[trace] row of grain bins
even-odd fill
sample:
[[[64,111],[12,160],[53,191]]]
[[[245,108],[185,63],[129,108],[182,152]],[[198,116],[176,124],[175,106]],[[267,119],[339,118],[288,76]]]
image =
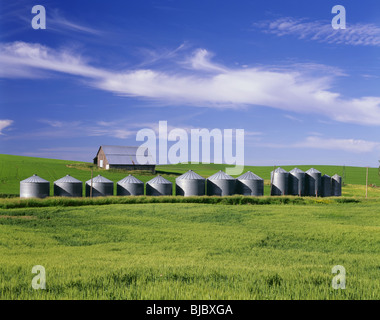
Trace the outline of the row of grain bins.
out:
[[[323,197],[336,196],[341,196],[342,178],[336,174],[331,177],[327,175],[322,176],[321,172],[313,168],[312,168],[305,172],[297,168],[295,168],[289,172],[288,172],[281,168],[278,168],[271,172],[271,195],[288,195],[311,196],[319,196]]]
[[[264,180],[260,177],[249,171],[235,179],[222,171],[220,171],[206,179],[190,170],[184,174],[176,178],[176,195],[185,196],[193,196],[212,195],[223,196],[237,194],[252,196],[262,196],[264,192]],[[341,196],[341,179],[338,175],[331,178],[327,176],[320,177],[320,173],[309,170],[305,173],[297,168],[289,173],[279,167],[271,173],[271,195],[306,195]],[[44,198],[49,196],[50,190],[50,182],[35,175],[20,182],[20,198]],[[54,196],[81,197],[83,192],[83,182],[68,175],[54,182]],[[85,182],[85,193],[87,197],[112,196],[114,192],[114,182],[98,174],[98,176]],[[144,182],[130,175],[117,182],[117,190],[117,196],[144,195]],[[146,183],[146,195],[153,196],[172,195],[172,183],[159,175]],[[207,179],[207,193],[206,190],[206,181]]]

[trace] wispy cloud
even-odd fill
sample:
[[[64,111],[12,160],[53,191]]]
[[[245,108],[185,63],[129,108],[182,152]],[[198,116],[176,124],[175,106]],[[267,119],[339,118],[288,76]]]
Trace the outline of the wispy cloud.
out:
[[[309,136],[302,141],[286,144],[277,144],[269,143],[256,146],[262,146],[272,148],[309,148],[314,149],[335,150],[344,151],[354,153],[366,153],[375,151],[380,149],[380,142],[369,141],[365,140],[357,139],[346,139],[330,138],[326,138],[319,136]]]
[[[50,6],[46,8],[47,27],[45,31],[69,35],[72,37],[75,35],[96,36],[103,36],[107,33],[99,28],[99,29],[91,27],[87,24],[74,18],[70,14],[70,19],[67,18],[61,10]],[[15,24],[15,27],[10,30],[2,30],[2,36],[9,36],[24,32],[30,28],[31,20],[33,16],[31,12],[32,5],[26,1],[18,1],[17,3],[9,2],[5,5],[1,4],[2,7],[0,13],[1,21],[11,22]]]
[[[284,117],[290,120],[298,122],[303,122],[303,120],[298,118],[291,115],[284,115]]]
[[[19,134],[15,134],[5,138],[9,140],[24,139],[24,140],[37,139],[39,140],[44,139],[48,140],[51,139],[71,138],[86,137],[103,137],[125,139],[132,137],[136,135],[136,125],[127,127],[131,129],[124,129],[127,125],[120,123],[116,124],[104,122],[94,123],[90,121],[59,121],[55,120],[41,119],[39,122],[47,125],[43,127],[41,125],[37,130],[30,132]]]
[[[170,50],[170,49],[163,48],[155,49],[155,50],[144,48],[140,48],[138,51],[139,57],[143,56],[144,61],[137,66],[139,67],[143,67],[143,66],[155,64],[155,63],[176,58],[179,53],[187,47],[187,43],[182,43],[182,44],[175,48]]]
[[[254,26],[260,28],[264,32],[281,36],[293,35],[300,39],[310,40],[322,42],[358,46],[380,46],[380,27],[374,24],[362,24],[358,23],[354,24],[347,24],[346,29],[340,29],[336,30],[332,28],[331,21],[309,21],[306,19],[297,19],[290,17],[286,17],[278,19],[259,22],[254,24]]]
[[[312,148],[332,150],[339,150],[357,153],[363,153],[375,151],[380,149],[380,143],[378,142],[356,139],[343,139],[325,138],[313,136],[309,136],[303,141],[299,143],[294,144],[293,147],[306,148]]]
[[[104,33],[104,32],[100,30],[90,27],[78,22],[75,22],[64,17],[62,13],[58,10],[57,9],[49,10],[50,13],[51,11],[51,16],[49,20],[49,29],[58,32],[78,32],[86,34],[99,35],[105,34]]]
[[[273,69],[273,66],[263,66],[255,68],[230,68],[215,63],[210,59],[211,55],[206,49],[197,49],[189,59],[185,67],[181,69],[182,63],[164,71],[149,69],[112,70],[90,66],[86,58],[68,50],[55,50],[39,44],[33,44],[22,42],[0,44],[0,77],[32,77],[37,70],[40,74],[63,73],[77,76],[94,87],[111,92],[121,96],[129,96],[148,99],[169,105],[178,104],[202,107],[227,108],[239,108],[254,105],[264,106],[293,113],[306,114],[318,114],[340,122],[374,125],[380,125],[380,96],[374,96],[354,98],[345,97],[331,89],[337,75],[313,73],[309,65],[305,72],[305,66],[298,69],[280,68]]]
[[[9,120],[7,119],[1,120],[0,118],[0,135],[4,135],[4,133],[2,131],[7,128],[13,124],[13,120]]]

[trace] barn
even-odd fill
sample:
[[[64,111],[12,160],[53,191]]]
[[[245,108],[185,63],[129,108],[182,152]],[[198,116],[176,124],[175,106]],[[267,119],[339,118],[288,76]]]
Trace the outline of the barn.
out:
[[[139,147],[133,146],[116,146],[104,145],[99,147],[98,151],[95,158],[93,160],[94,164],[101,168],[108,169],[140,170],[148,170],[155,174],[155,164],[153,158],[147,148],[144,155],[148,160],[147,164],[139,164],[137,160],[136,154]]]

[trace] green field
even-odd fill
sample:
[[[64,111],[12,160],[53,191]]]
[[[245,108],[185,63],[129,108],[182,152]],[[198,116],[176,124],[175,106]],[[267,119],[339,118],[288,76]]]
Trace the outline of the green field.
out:
[[[0,299],[380,299],[380,227],[379,202],[370,201],[359,204],[338,204],[243,206],[197,204],[141,204],[100,206],[32,208],[0,210]],[[33,290],[30,283],[35,275],[30,272],[35,264],[46,268],[46,290]],[[346,270],[346,289],[334,290],[330,284],[334,275],[331,271],[334,265],[343,265]]]
[[[380,299],[380,188],[373,186],[368,189],[369,198],[365,200],[365,168],[346,167],[346,184],[343,188],[343,197],[334,198],[290,197],[245,197],[241,196],[221,197],[126,197],[88,198],[0,199],[0,299],[282,299]],[[19,191],[19,181],[35,173],[52,182],[69,173],[84,182],[89,179],[91,170],[116,182],[125,176],[127,172],[98,170],[89,163],[0,155],[0,194],[17,195]],[[173,182],[178,175],[191,168],[207,178],[220,169],[224,170],[225,165],[184,165],[157,166],[158,172]],[[46,268],[46,290],[33,290],[31,284],[34,275],[31,270],[37,264]],[[346,268],[346,289],[334,290],[330,284],[334,276],[331,271],[336,264]],[[246,167],[245,171],[250,170],[266,179],[265,195],[269,195],[269,174],[273,167]],[[342,173],[342,167],[324,166],[298,166],[304,170],[314,167],[326,174]],[[378,169],[370,168],[370,183],[379,185]],[[134,175],[146,183],[154,175],[139,172]],[[287,171],[294,167],[283,166]]]
[[[35,174],[51,182],[51,194],[53,194],[53,182],[68,174],[82,181],[88,181],[91,177],[91,169],[94,169],[94,176],[100,174],[113,181],[116,182],[125,177],[129,172],[125,172],[116,170],[106,170],[97,168],[89,163],[72,161],[28,157],[7,155],[0,155],[0,194],[19,195],[19,182]],[[174,183],[176,177],[191,169],[195,171],[206,178],[220,170],[225,170],[226,165],[218,164],[178,164],[176,165],[163,165],[157,166],[157,173],[162,174],[165,178]],[[345,184],[350,185],[365,185],[366,179],[366,169],[361,167],[351,167],[347,166],[345,169]],[[249,166],[245,166],[244,172],[250,170],[265,179],[265,184],[264,195],[270,195],[270,173],[274,167],[266,166],[257,167]],[[305,171],[312,167],[316,168],[324,174],[332,175],[337,174],[342,175],[343,171],[343,166],[319,166],[321,165],[299,166],[296,165],[292,166],[281,166],[286,170],[290,170],[297,166],[299,168]],[[380,179],[378,173],[378,168],[369,168],[369,184],[380,186]],[[155,176],[149,173],[137,172],[130,172],[134,175],[143,182],[147,182]],[[343,188],[343,192],[347,191]]]

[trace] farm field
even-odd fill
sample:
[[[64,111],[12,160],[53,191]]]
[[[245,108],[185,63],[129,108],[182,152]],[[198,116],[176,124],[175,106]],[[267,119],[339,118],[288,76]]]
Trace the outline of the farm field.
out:
[[[338,204],[242,206],[197,204],[139,204],[75,207],[64,207],[0,209],[0,299],[380,299],[380,219],[378,202],[371,200],[363,203],[342,203]],[[34,275],[31,271],[34,265],[43,265],[46,270],[46,290],[33,290],[30,285]],[[346,268],[346,290],[334,290],[331,285],[333,275],[331,270],[337,264]]]
[[[0,195],[12,199],[0,199],[0,299],[200,299],[380,299],[380,293],[380,194],[378,168],[370,168],[368,196],[365,200],[365,168],[346,167],[346,184],[342,190],[342,197],[334,198],[291,197],[269,197],[269,183],[271,167],[244,167],[265,179],[264,197],[146,197],[64,198],[50,197],[46,199],[19,199],[19,182],[35,173],[51,182],[51,190],[54,181],[69,174],[83,181],[89,180],[91,169],[115,182],[126,176],[126,172],[115,170],[108,171],[96,168],[90,163],[5,155],[0,155]],[[225,170],[225,165],[179,165],[157,166],[157,172],[174,183],[176,177],[190,169],[207,178],[219,170]],[[34,265],[42,265],[46,268],[47,290],[33,290],[30,283],[35,275],[30,271]],[[346,290],[334,290],[330,284],[335,275],[330,271],[337,264],[346,268]],[[342,174],[342,166],[298,166],[302,171],[314,167],[324,174]],[[156,176],[145,172],[131,172],[144,183]],[[282,166],[288,171],[295,166]]]
[[[129,173],[124,171],[99,169],[90,163],[73,161],[49,159],[7,155],[0,155],[0,195],[19,195],[19,182],[35,174],[51,182],[51,194],[53,194],[53,182],[68,174],[84,182],[91,178],[91,169],[94,169],[94,176],[100,174],[115,182],[115,190],[116,188],[116,182],[125,177]],[[224,171],[227,165],[221,164],[179,164],[175,165],[161,165],[156,167],[157,173],[174,183],[176,177],[191,169],[206,178],[220,170]],[[346,186],[350,185],[365,186],[365,173],[366,169],[361,167],[347,167],[345,169],[346,181],[345,179]],[[244,172],[251,171],[257,174],[265,180],[264,195],[270,195],[270,173],[274,168],[270,166],[245,166]],[[312,167],[316,168],[324,174],[332,175],[336,174],[343,175],[343,166],[319,166],[321,165],[299,166],[295,165],[293,166],[281,166],[286,170],[290,170],[297,167],[305,171]],[[380,180],[378,172],[378,168],[369,168],[369,184],[380,186]],[[157,175],[144,172],[129,172],[145,183]],[[344,186],[343,191],[343,196],[346,192],[353,194],[349,186],[347,190]],[[376,189],[374,189],[374,194],[377,194]]]

